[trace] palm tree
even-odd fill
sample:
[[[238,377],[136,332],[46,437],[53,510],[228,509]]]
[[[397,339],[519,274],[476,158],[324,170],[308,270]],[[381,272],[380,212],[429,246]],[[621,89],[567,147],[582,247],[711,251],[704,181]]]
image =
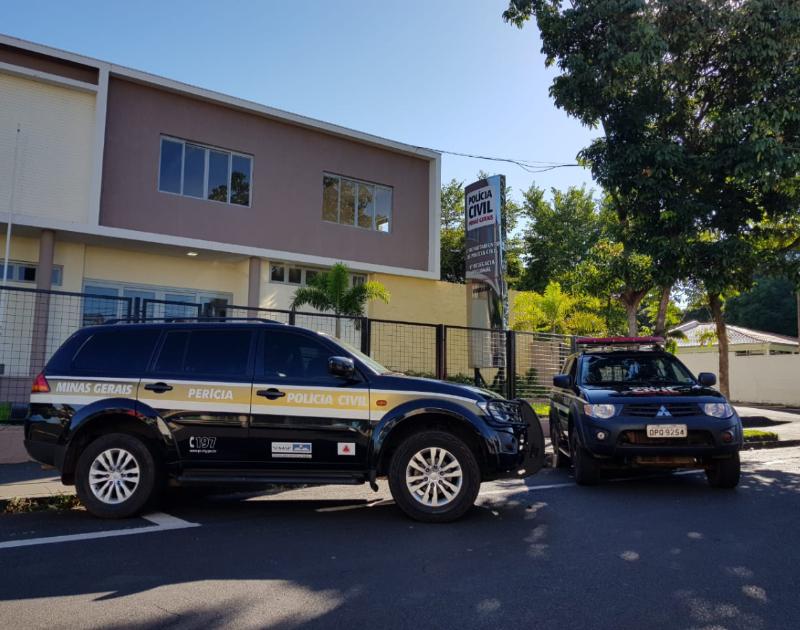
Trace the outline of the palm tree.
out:
[[[336,328],[335,333],[337,338],[341,336],[340,317],[357,318],[363,316],[364,308],[368,301],[379,299],[385,303],[389,302],[390,294],[382,283],[374,281],[370,281],[350,286],[350,271],[344,263],[337,263],[327,272],[320,273],[313,278],[308,286],[298,288],[295,293],[291,305],[292,311],[306,304],[320,311],[332,311],[336,316]]]

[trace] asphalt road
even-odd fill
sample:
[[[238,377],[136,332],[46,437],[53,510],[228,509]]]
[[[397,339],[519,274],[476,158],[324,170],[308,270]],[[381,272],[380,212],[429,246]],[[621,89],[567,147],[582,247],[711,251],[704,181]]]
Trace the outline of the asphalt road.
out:
[[[102,627],[109,628],[195,627],[358,628],[617,628],[789,629],[800,627],[800,447],[748,452],[743,483],[735,492],[708,489],[702,473],[609,481],[596,488],[578,488],[564,471],[546,470],[526,482],[485,483],[478,505],[463,521],[447,525],[425,525],[406,520],[387,497],[362,488],[313,488],[259,498],[225,497],[190,501],[187,496],[164,507],[165,514],[113,523],[95,520],[80,512],[0,516],[0,626],[7,628]],[[59,535],[79,538],[54,544],[46,539]],[[7,546],[44,538],[28,547]]]

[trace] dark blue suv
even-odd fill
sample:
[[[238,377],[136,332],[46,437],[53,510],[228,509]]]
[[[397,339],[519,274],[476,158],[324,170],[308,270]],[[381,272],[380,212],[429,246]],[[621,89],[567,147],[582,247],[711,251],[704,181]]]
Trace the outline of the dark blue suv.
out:
[[[662,349],[663,340],[655,337],[577,339],[580,351],[568,357],[560,375],[553,377],[554,389],[551,397],[550,428],[555,467],[573,465],[577,484],[590,485],[599,482],[602,469],[643,467],[704,469],[711,487],[732,488],[738,484],[740,472],[739,452],[743,442],[742,424],[735,411],[722,394],[711,387],[717,382],[714,373],[700,373],[697,378],[675,357]]]

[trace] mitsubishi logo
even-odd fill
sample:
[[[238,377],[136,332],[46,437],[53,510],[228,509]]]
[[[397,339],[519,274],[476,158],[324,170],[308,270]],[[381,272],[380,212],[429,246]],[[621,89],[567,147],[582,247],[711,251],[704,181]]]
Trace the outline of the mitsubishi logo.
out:
[[[656,417],[671,417],[672,414],[670,413],[664,405],[661,405],[661,406],[656,415]]]

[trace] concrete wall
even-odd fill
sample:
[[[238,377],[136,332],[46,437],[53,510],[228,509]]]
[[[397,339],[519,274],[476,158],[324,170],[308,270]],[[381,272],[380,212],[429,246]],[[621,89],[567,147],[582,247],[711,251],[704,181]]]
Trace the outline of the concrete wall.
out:
[[[9,212],[11,200],[11,183],[14,170],[14,159],[17,125],[21,127],[18,146],[13,210],[15,214],[79,223],[88,222],[90,188],[95,130],[95,95],[6,74],[0,73],[0,183],[0,212]]]
[[[739,356],[729,353],[731,398],[736,401],[800,406],[800,355],[771,355]],[[678,358],[694,373],[707,372],[719,373],[718,353],[714,352],[678,354]]]
[[[289,252],[296,254],[337,258],[420,271],[428,270],[430,220],[433,209],[429,207],[430,160],[385,150],[376,147],[161,90],[113,77],[109,85],[108,117],[103,170],[103,187],[100,218],[102,225]],[[254,156],[250,208],[158,192],[160,139],[163,134]],[[392,230],[390,234],[327,222],[322,219],[323,171],[393,187]]]

